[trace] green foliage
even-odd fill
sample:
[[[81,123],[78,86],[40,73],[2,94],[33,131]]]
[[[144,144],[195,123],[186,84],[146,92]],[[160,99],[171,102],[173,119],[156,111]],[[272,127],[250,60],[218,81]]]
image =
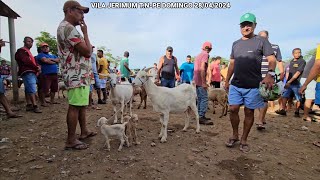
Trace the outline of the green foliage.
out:
[[[59,54],[58,53],[57,44],[57,40],[55,36],[49,35],[51,34],[45,31],[41,31],[39,36],[35,38],[37,47],[39,47],[42,42],[44,42],[48,44],[50,48],[50,52],[55,55]]]
[[[312,49],[306,52],[304,56],[304,58],[305,60],[309,60],[311,57],[316,55],[316,48]]]

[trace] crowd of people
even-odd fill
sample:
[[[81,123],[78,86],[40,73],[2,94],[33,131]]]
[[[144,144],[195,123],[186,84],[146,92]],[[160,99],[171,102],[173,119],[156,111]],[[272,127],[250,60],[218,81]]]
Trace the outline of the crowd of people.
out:
[[[274,102],[262,97],[259,90],[263,84],[270,92],[277,81],[283,81],[285,89],[278,100],[280,108],[276,113],[283,116],[287,115],[287,105],[295,100],[296,104],[294,116],[300,117],[299,108],[304,110],[303,121],[320,121],[310,116],[313,104],[320,105],[320,78],[314,80],[320,73],[320,45],[317,50],[317,56],[312,58],[307,64],[303,58],[300,48],[293,48],[292,53],[293,58],[287,65],[283,63],[279,46],[269,42],[269,32],[264,30],[255,35],[255,31],[257,24],[255,14],[247,13],[240,17],[240,26],[241,38],[233,43],[229,63],[223,62],[220,56],[209,58],[213,47],[211,42],[204,42],[201,48],[201,52],[192,60],[191,55],[186,56],[186,61],[178,68],[178,58],[173,55],[173,47],[168,46],[165,53],[149,72],[154,75],[154,82],[162,87],[173,88],[182,83],[186,83],[196,86],[198,112],[200,125],[213,125],[213,121],[205,115],[208,109],[208,88],[224,88],[228,94],[228,103],[230,107],[230,120],[233,131],[231,136],[226,143],[226,147],[234,147],[236,143],[240,141],[240,150],[247,153],[250,149],[247,140],[250,131],[254,123],[254,112],[257,108],[260,114],[256,124],[257,130],[264,130],[267,122],[265,118],[269,104],[274,109]],[[67,114],[68,135],[66,145],[67,149],[85,149],[89,146],[80,140],[97,135],[86,127],[86,112],[87,106],[97,110],[102,109],[95,105],[92,96],[93,89],[97,91],[98,99],[97,104],[106,104],[108,95],[107,78],[109,73],[116,73],[120,76],[119,81],[131,81],[132,71],[129,67],[129,52],[125,51],[120,63],[120,70],[110,67],[110,63],[104,55],[103,50],[99,49],[95,55],[93,51],[95,47],[91,44],[86,24],[83,15],[89,12],[89,8],[81,6],[77,1],[66,1],[63,7],[65,17],[58,27],[57,32],[58,56],[50,54],[50,47],[46,42],[42,42],[38,48],[38,54],[34,57],[30,51],[33,45],[32,37],[24,37],[24,47],[18,49],[15,56],[19,69],[18,74],[23,80],[25,90],[26,110],[36,113],[42,113],[37,103],[37,96],[42,107],[47,107],[51,104],[59,104],[55,99],[55,95],[58,90],[59,78],[64,82],[68,90],[68,102],[69,106]],[[7,100],[4,94],[4,85],[0,82],[0,99],[9,117],[21,117],[11,111]],[[241,106],[244,106],[244,125],[241,139],[239,135],[239,112]],[[10,69],[2,63],[1,70],[1,77],[3,81],[10,73]],[[75,137],[76,128],[78,121],[81,128],[80,138]],[[75,27],[80,26],[83,36]],[[274,73],[277,66],[281,74]],[[320,142],[313,143],[320,148]],[[1,40],[1,47],[6,43]],[[50,101],[46,101],[46,97],[50,97]]]

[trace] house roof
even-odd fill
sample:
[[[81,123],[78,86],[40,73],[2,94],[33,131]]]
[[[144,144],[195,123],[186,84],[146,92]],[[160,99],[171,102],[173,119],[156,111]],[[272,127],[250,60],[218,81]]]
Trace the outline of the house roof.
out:
[[[0,16],[4,16],[5,17],[17,19],[17,17],[20,17],[20,15],[19,15],[14,11],[7,5],[4,2],[0,1]]]

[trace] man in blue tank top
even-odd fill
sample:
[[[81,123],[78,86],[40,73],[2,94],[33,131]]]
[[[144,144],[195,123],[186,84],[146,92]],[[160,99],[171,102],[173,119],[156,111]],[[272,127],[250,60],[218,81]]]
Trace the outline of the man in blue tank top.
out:
[[[177,58],[172,55],[173,53],[173,48],[170,46],[168,46],[166,50],[166,55],[162,56],[160,59],[159,64],[159,68],[157,77],[159,77],[156,81],[157,84],[159,81],[160,78],[161,80],[161,86],[170,88],[174,88],[175,86],[175,78],[176,74],[179,75],[179,72],[177,62]]]

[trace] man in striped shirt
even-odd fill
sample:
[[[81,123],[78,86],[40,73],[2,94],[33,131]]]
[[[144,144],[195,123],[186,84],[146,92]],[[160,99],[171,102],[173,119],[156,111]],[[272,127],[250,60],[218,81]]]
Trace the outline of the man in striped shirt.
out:
[[[273,51],[274,49],[274,54],[277,60],[277,65],[280,71],[280,80],[283,80],[284,76],[284,69],[283,65],[282,58],[279,46],[274,44],[271,44]],[[257,123],[257,129],[260,130],[265,129],[264,123],[265,125],[266,123],[265,117],[268,107],[268,102],[265,102],[265,107],[259,109],[259,117]],[[262,61],[261,66],[261,70],[262,78],[266,78],[265,77],[268,72],[269,65],[268,61],[264,55]],[[259,36],[269,39],[269,35],[268,31],[264,30],[259,32]]]

